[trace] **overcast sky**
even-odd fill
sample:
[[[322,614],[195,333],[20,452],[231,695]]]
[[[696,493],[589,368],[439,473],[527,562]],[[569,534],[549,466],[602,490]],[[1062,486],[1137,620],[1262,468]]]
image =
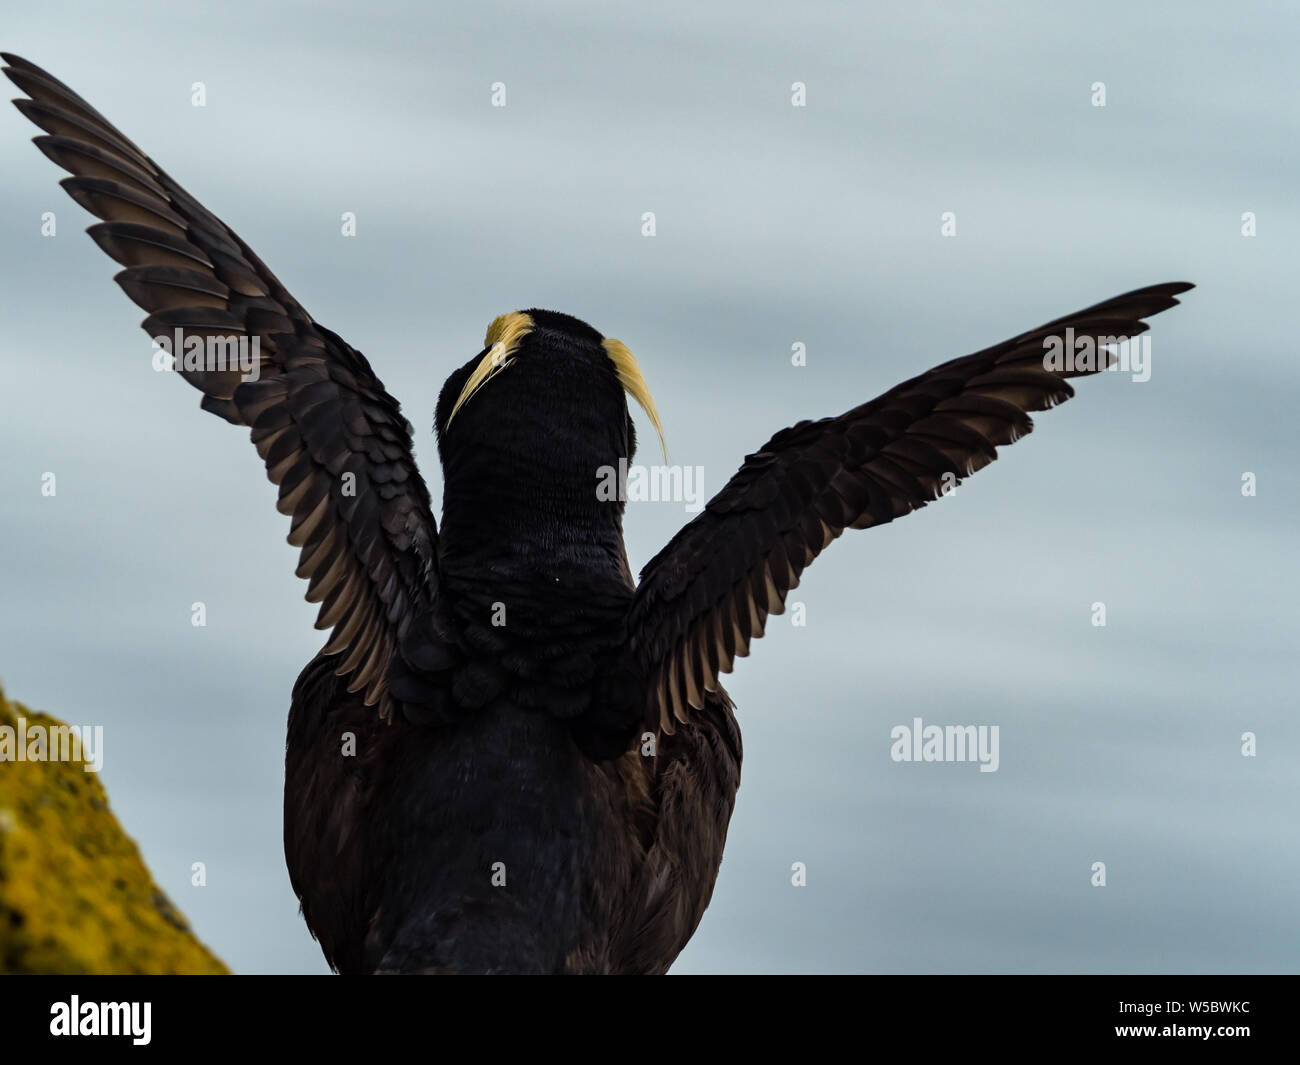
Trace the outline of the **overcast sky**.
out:
[[[444,377],[480,349],[485,325],[499,312],[539,305],[575,313],[635,351],[659,404],[673,461],[703,466],[709,495],[774,431],[801,418],[836,414],[931,366],[1145,283],[1190,279],[1199,287],[1153,323],[1151,380],[1104,374],[948,499],[889,527],[846,535],[811,568],[793,599],[806,605],[805,628],[780,617],[728,682],[746,741],[743,783],[714,902],[674,971],[1147,972],[1294,971],[1300,946],[1298,794],[1295,303],[1300,96],[1294,91],[1298,13],[1280,5],[1160,4],[591,4],[123,3],[106,6],[4,3],[2,46],[46,67],[76,89],[245,239],[316,318],[364,351],[415,425],[422,471],[441,498],[430,412]],[[116,268],[80,231],[93,220],[65,196],[22,115],[0,111],[0,676],[11,699],[105,731],[104,784],[156,877],[215,951],[239,972],[325,972],[290,890],[280,845],[284,730],[293,679],[321,644],[274,494],[246,434],[198,410],[199,393],[151,368],[139,310],[109,281]],[[912,722],[999,726],[1000,767],[891,762],[889,730]],[[688,518],[679,503],[632,504],[625,528],[636,569]],[[192,862],[207,863],[207,887],[190,886]],[[207,627],[190,625],[192,602],[207,604]],[[41,236],[44,211],[56,212],[57,237]],[[44,472],[57,473],[57,497],[41,496]],[[356,212],[356,237],[339,234],[345,211]],[[792,863],[806,863],[807,886],[792,886]],[[638,412],[645,461],[654,435]]]

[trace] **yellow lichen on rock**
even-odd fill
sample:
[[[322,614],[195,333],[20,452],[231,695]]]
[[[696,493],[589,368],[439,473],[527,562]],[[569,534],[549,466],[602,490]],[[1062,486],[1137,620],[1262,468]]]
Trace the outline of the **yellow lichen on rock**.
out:
[[[193,934],[183,918],[154,882],[135,845],[110,810],[98,774],[86,771],[81,761],[4,759],[0,760],[0,973],[106,974],[111,973],[226,973],[226,968]],[[10,745],[22,718],[26,730],[59,728],[62,722],[6,700],[0,690],[0,730],[8,726]]]

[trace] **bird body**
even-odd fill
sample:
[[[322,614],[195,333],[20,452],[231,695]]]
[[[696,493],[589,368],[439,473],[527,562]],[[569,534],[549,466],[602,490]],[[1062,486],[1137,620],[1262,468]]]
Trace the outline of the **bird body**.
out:
[[[293,888],[331,966],[342,972],[665,972],[692,935],[712,895],[740,779],[741,735],[720,678],[745,656],[812,561],[846,530],[885,524],[938,498],[1033,428],[1029,416],[1074,395],[1067,379],[1104,371],[1111,359],[1049,364],[1043,353],[1065,334],[1100,349],[1139,334],[1190,285],[1178,281],[1135,290],[934,368],[836,417],[800,422],[767,441],[634,580],[623,542],[624,502],[596,489],[609,469],[626,469],[637,449],[629,396],[663,433],[646,381],[627,346],[568,314],[539,309],[508,312],[490,324],[482,349],[447,379],[434,414],[445,486],[440,524],[415,464],[409,425],[364,356],[309,315],[245,243],[85,101],[35,65],[5,53],[6,75],[28,94],[15,105],[46,132],[35,143],[71,176],[61,183],[75,200],[103,220],[88,232],[124,268],[115,279],[144,310],[150,335],[256,351],[252,367],[186,361],[177,371],[202,393],[202,408],[248,430],[277,492],[327,642],[293,686],[286,753],[285,852]]]
[[[303,912],[331,963],[341,972],[664,972],[695,930],[711,895],[739,782],[740,736],[728,703],[716,701],[701,722],[670,737],[657,758],[645,758],[637,748],[611,760],[594,761],[578,750],[564,721],[506,703],[472,715],[461,726],[442,732],[400,721],[385,725],[334,677],[328,659],[316,659],[295,685],[286,760],[285,845],[290,872]],[[340,736],[356,729],[360,755],[350,764],[339,758]]]

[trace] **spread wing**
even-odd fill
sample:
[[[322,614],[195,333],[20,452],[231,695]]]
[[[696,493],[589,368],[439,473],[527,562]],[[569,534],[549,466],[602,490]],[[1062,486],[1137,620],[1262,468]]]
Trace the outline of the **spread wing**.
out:
[[[801,423],[780,432],[747,459],[726,486],[644,568],[629,619],[632,647],[649,680],[648,721],[668,731],[702,707],[706,695],[762,633],[769,614],[779,614],[805,567],[847,528],[861,529],[886,523],[925,505],[995,459],[998,448],[1032,431],[1030,412],[1053,407],[1075,394],[1066,378],[1097,372],[1116,361],[1109,347],[1092,363],[1061,360],[1060,369],[1045,369],[1045,338],[1092,338],[1134,337],[1149,329],[1144,319],[1179,303],[1175,296],[1193,287],[1187,283],[1167,283],[1137,290],[1052,322],[983,351],[946,362],[837,417]]]
[[[257,343],[254,374],[248,364],[196,359],[176,367],[203,395],[202,408],[247,428],[279,491],[278,510],[292,518],[288,541],[302,550],[297,575],[308,580],[307,600],[321,603],[316,627],[333,631],[324,652],[338,657],[337,674],[386,716],[391,709],[386,677],[412,618],[428,608],[435,585],[436,523],[412,453],[410,426],[365,359],[338,336],[317,324],[246,244],[80,97],[34,64],[4,52],[5,73],[29,98],[13,101],[20,111],[48,133],[33,140],[46,156],[73,175],[60,182],[73,199],[102,220],[87,231],[105,252],[125,267],[114,279],[149,316],[142,324],[150,336],[213,339],[211,350],[226,356],[230,340]]]

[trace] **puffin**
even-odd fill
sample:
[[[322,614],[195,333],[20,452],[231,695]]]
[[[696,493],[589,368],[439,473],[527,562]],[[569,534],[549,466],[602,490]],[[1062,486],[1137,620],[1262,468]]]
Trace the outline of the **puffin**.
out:
[[[34,63],[4,52],[5,75],[26,95],[13,103],[43,132],[34,144],[67,173],[62,188],[98,220],[87,233],[122,268],[114,280],[148,315],[142,324],[171,368],[201,393],[201,408],[247,431],[273,484],[325,642],[294,683],[288,717],[283,815],[285,860],[304,920],[337,973],[665,973],[690,939],[710,901],[739,787],[743,745],[734,706],[721,682],[780,612],[806,567],[847,530],[884,525],[942,497],[1032,429],[1031,415],[1073,397],[1072,379],[1102,374],[1192,284],[1174,281],[1130,291],[931,369],[839,415],[797,422],[745,457],[736,473],[636,576],[623,541],[626,493],[617,482],[637,452],[630,398],[663,440],[662,424],[645,377],[629,347],[570,314],[539,308],[506,312],[489,324],[482,347],[445,380],[434,420],[444,487],[440,521],[414,459],[411,426],[362,353],[314,319],[243,240],[79,95]]]

